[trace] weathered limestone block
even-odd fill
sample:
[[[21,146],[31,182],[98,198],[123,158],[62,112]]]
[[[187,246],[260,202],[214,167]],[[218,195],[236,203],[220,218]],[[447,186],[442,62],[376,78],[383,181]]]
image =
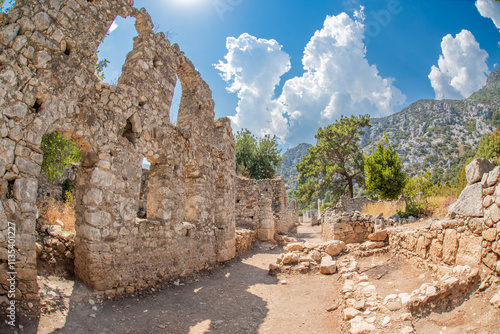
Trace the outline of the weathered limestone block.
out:
[[[493,204],[488,207],[488,208],[485,209],[485,216],[491,218],[491,219],[493,223],[498,223],[496,222],[500,221],[500,211],[499,207],[495,204]]]
[[[423,259],[426,259],[427,255],[427,247],[430,242],[430,240],[426,239],[425,236],[421,235],[417,241],[416,250],[415,250],[418,256],[419,256]]]
[[[482,261],[484,264],[485,265],[492,270],[495,270],[496,263],[498,259],[498,255],[492,252],[488,252],[488,253],[482,260]]]
[[[486,181],[486,187],[490,187],[496,184],[500,175],[500,166],[498,166],[488,173],[488,177]]]
[[[7,45],[16,37],[19,31],[20,27],[20,25],[16,23],[15,23],[2,27],[0,30],[0,43]]]
[[[500,289],[490,300],[490,302],[494,307],[499,308],[500,308]]]
[[[457,231],[454,229],[447,229],[445,233],[444,239],[443,242],[443,261],[447,264],[455,264],[456,258],[456,256],[458,249]]]
[[[368,236],[369,240],[374,241],[384,241],[387,239],[388,233],[387,235],[387,230],[380,230],[380,231],[373,233]]]
[[[457,251],[456,260],[456,265],[463,265],[476,266],[481,263],[481,256],[482,242],[481,237],[471,236],[466,235],[462,234],[459,241],[459,246]]]
[[[285,246],[284,250],[286,253],[296,251],[302,251],[304,247],[305,246],[301,243],[292,243]]]
[[[443,246],[441,242],[437,239],[432,239],[431,244],[429,251],[429,257],[431,261],[435,263],[439,263],[442,259],[443,251]]]
[[[466,166],[466,176],[468,184],[470,185],[475,183],[481,181],[483,174],[488,173],[495,168],[494,164],[488,160],[483,158],[473,160],[469,165]]]
[[[484,240],[490,241],[494,241],[496,240],[497,232],[496,228],[489,228],[491,229],[487,229],[482,232],[482,236]]]
[[[337,270],[336,262],[334,261],[333,260],[331,256],[326,256],[322,258],[320,266],[320,272],[325,275],[334,274]]]
[[[287,253],[283,256],[282,263],[282,264],[286,265],[287,264],[294,264],[299,262],[299,255],[295,253]]]
[[[346,245],[343,241],[337,240],[332,240],[334,241],[330,241],[325,244],[325,251],[328,255],[333,256],[335,256],[339,254],[344,250],[346,249]]]
[[[483,203],[482,193],[483,186],[479,183],[474,183],[476,184],[469,185],[461,192],[459,199],[449,208],[448,216],[459,215],[469,217],[483,217]]]

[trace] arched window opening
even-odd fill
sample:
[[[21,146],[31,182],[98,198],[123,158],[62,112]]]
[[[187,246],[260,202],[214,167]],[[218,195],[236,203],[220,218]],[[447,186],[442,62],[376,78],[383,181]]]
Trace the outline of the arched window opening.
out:
[[[113,85],[117,84],[122,72],[122,68],[125,63],[127,54],[133,49],[133,39],[137,34],[135,27],[135,18],[131,17],[124,19],[118,16],[111,25],[104,40],[100,44],[96,53],[98,58],[96,66],[96,74],[100,77],[103,82]]]

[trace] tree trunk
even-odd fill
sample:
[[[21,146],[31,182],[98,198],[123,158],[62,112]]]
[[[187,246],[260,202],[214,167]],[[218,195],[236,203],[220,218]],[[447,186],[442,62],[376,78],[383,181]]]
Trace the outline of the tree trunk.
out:
[[[353,197],[353,177],[349,176],[347,178],[348,183],[349,197],[350,198],[352,199]]]

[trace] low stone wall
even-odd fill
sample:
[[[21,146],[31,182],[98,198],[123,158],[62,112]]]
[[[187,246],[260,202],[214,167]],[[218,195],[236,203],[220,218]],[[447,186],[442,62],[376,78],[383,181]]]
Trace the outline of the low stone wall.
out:
[[[265,241],[274,240],[274,233],[287,233],[296,223],[295,219],[299,213],[292,215],[290,211],[285,186],[282,178],[259,180],[236,178],[236,226],[242,228],[248,229],[256,231],[258,240]]]
[[[413,333],[414,329],[412,325],[413,318],[428,314],[432,311],[439,313],[448,311],[459,305],[477,289],[480,280],[478,268],[472,269],[468,266],[454,266],[446,274],[431,282],[422,284],[421,287],[409,293],[401,292],[388,295],[380,295],[373,281],[371,281],[366,273],[360,274],[355,258],[344,257],[346,271],[339,277],[345,281],[342,288],[343,304],[334,307],[342,306],[343,320],[343,332],[356,333],[369,333],[374,332],[379,333]],[[386,328],[376,332],[377,328]]]
[[[368,214],[363,215],[357,211],[351,212],[341,212],[334,208],[329,208],[322,212],[321,223],[323,237],[328,240],[340,240],[348,244],[353,243],[362,243],[368,240],[375,241],[384,241],[387,236],[385,232],[381,234],[379,233],[389,226],[393,226],[401,224],[397,219],[387,219],[381,218],[381,215],[377,216],[373,216]]]
[[[37,266],[38,274],[43,274],[63,276],[69,276],[74,275],[74,257],[75,234],[66,231],[62,231],[61,226],[55,225],[42,225],[37,238],[36,246],[37,260]]]
[[[388,229],[391,247],[399,250],[408,257],[417,257],[430,263],[426,267],[437,270],[439,264],[456,265],[468,265],[477,267],[481,264],[482,242],[481,229],[477,229],[474,221],[462,219],[460,220],[446,220],[434,221],[428,226],[415,229],[398,228]],[[471,230],[470,226],[473,226],[475,233]]]
[[[500,186],[499,181],[500,167],[495,167],[483,159],[477,159],[467,166],[467,173],[468,185],[461,194],[458,200],[450,209],[447,219],[432,221],[425,227],[410,230],[398,228],[389,231],[391,248],[399,249],[409,257],[418,258],[420,262],[432,269],[436,269],[438,264],[455,265],[468,265],[476,267],[482,264],[493,271],[500,275],[500,215]]]
[[[237,228],[236,231],[236,256],[241,256],[249,252],[252,248],[256,240],[256,235],[255,231],[244,229]]]

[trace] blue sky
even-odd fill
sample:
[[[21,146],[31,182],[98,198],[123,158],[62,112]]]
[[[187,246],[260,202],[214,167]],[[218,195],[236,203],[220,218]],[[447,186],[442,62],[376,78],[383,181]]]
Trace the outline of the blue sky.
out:
[[[145,7],[152,17],[158,30],[168,34],[172,43],[177,43],[195,65],[212,89],[216,107],[216,117],[232,117],[234,131],[246,127],[259,136],[269,132],[278,136],[284,149],[304,141],[311,142],[318,128],[333,123],[342,115],[369,114],[375,117],[389,115],[422,98],[463,98],[484,85],[487,74],[496,68],[500,62],[500,3],[492,0],[377,0],[339,0],[331,1],[269,0],[135,0],[134,7]],[[105,41],[101,44],[99,56],[111,61],[105,72],[107,81],[115,81],[119,75],[127,53],[132,49],[132,39],[136,34],[133,27],[134,19],[118,18]],[[179,99],[180,85],[173,102]]]

